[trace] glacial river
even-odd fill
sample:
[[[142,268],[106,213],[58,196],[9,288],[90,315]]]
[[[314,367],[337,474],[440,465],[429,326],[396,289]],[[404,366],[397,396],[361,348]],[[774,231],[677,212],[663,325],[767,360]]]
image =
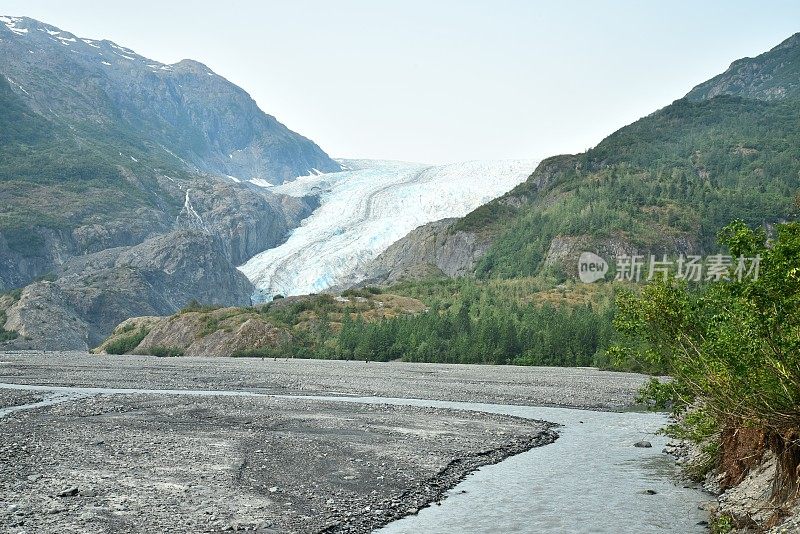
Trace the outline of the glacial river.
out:
[[[676,481],[674,461],[661,452],[667,439],[654,433],[666,423],[664,415],[633,412],[614,413],[571,409],[373,397],[303,396],[302,398],[331,401],[424,406],[459,409],[524,417],[558,423],[559,438],[556,442],[509,458],[500,463],[479,469],[450,491],[443,503],[422,509],[418,514],[393,522],[379,531],[384,534],[519,533],[676,533],[708,532],[703,523],[708,515],[697,506],[711,497]],[[242,391],[118,389],[102,388],[78,388],[0,384],[0,388],[43,392],[51,395],[42,402],[0,410],[0,417],[14,411],[42,406],[97,394],[230,395],[256,396],[261,394]],[[637,448],[632,445],[639,440],[651,441],[653,448]]]
[[[668,420],[661,414],[633,412],[603,412],[573,409],[372,397],[352,398],[312,396],[308,398],[366,403],[384,403],[470,410],[550,421],[561,425],[557,442],[509,458],[500,463],[479,469],[450,491],[440,506],[433,505],[377,531],[383,534],[522,533],[678,533],[707,532],[708,514],[697,507],[711,496],[677,482],[674,459],[661,452],[668,439],[655,434]],[[637,448],[632,445],[641,440],[651,441],[653,448]]]

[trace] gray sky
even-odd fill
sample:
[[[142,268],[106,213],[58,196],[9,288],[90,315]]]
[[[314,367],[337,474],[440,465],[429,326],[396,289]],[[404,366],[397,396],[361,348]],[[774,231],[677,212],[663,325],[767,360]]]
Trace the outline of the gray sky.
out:
[[[319,144],[333,156],[440,162],[480,159],[533,158],[585,150],[616,129],[682,96],[694,85],[724,70],[733,60],[765,51],[800,29],[800,1],[539,1],[401,0],[170,1],[6,0],[0,3],[0,14],[33,17],[83,37],[110,39],[155,60],[171,63],[184,58],[196,59],[247,90],[265,111]]]

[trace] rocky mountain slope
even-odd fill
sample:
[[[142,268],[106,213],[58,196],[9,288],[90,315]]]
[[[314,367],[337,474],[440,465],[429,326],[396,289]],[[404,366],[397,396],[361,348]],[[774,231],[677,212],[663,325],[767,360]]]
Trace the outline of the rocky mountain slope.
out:
[[[235,268],[253,255],[281,242],[317,205],[314,200],[275,194],[253,183],[280,182],[316,172],[340,168],[315,145],[262,112],[245,92],[194,61],[163,66],[109,41],[83,39],[32,19],[0,17],[0,293],[46,278],[16,294],[13,304],[3,298],[5,328],[19,332],[12,346],[87,348],[101,341],[121,320],[134,315],[172,313],[193,299],[232,305],[249,303],[250,284]]]
[[[82,350],[98,345],[121,321],[135,315],[158,315],[172,313],[193,299],[211,303],[247,305],[253,287],[232,265],[210,235],[195,230],[158,236],[132,247],[117,247],[68,261],[57,280],[36,282],[25,287],[18,299],[6,309],[6,329],[15,331],[21,336],[8,344],[15,348],[45,349],[55,347]]]
[[[758,58],[737,60],[728,71],[699,86],[682,99],[614,133],[586,153],[552,157],[542,162],[528,180],[507,194],[480,207],[460,220],[433,224],[413,232],[364,268],[363,279],[394,280],[391,274],[404,271],[425,272],[439,269],[437,257],[477,258],[458,267],[467,266],[480,277],[510,277],[548,274],[559,280],[576,276],[577,257],[586,249],[607,257],[624,254],[716,254],[716,232],[736,217],[752,224],[770,225],[796,214],[798,203],[794,200],[800,189],[800,161],[795,150],[800,142],[800,102],[797,87],[800,82],[800,38],[797,34]],[[453,251],[454,236],[463,244]],[[429,235],[438,236],[432,246]]]
[[[465,276],[472,273],[477,263],[486,251],[491,241],[478,234],[469,232],[452,232],[452,226],[457,223],[458,218],[448,218],[423,225],[413,230],[403,238],[392,244],[372,261],[359,266],[352,274],[341,281],[337,288],[390,284],[404,280],[422,279],[433,276],[447,276],[452,277]]]
[[[244,91],[193,61],[167,66],[147,59],[109,41],[83,39],[33,19],[0,17],[0,209],[0,288],[17,287],[51,271],[68,257],[141,242],[148,237],[172,230],[179,213],[186,205],[188,191],[215,189],[217,193],[254,190],[258,210],[282,202],[260,188],[248,188],[247,180],[280,182],[321,170],[339,170],[339,166],[312,143],[263,113]],[[271,245],[275,232],[266,232],[267,239],[236,245],[242,249],[233,261],[238,263]]]
[[[136,148],[162,152],[169,160],[188,169],[245,179],[260,179],[272,183],[281,183],[316,170],[324,172],[339,170],[339,166],[311,141],[289,130],[274,118],[262,112],[247,93],[197,61],[186,60],[170,66],[141,56],[110,41],[80,38],[68,32],[32,19],[0,16],[0,72],[32,111],[81,135],[97,139],[111,138],[123,148],[120,158],[128,160],[128,152]]]
[[[800,33],[794,35],[769,51],[752,58],[743,58],[736,61],[723,73],[696,87],[686,95],[691,100],[705,100],[721,95],[729,95],[752,99],[767,100],[775,100],[800,97]]]

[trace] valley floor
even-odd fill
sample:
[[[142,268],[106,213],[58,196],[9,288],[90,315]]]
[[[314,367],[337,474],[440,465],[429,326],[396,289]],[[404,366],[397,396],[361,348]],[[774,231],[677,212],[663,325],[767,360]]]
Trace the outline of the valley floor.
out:
[[[0,530],[14,532],[208,532],[249,529],[264,532],[366,532],[441,499],[445,491],[475,469],[556,439],[550,424],[515,417],[440,408],[359,404],[267,395],[330,395],[339,394],[611,409],[629,404],[644,379],[641,375],[605,373],[589,369],[572,369],[349,362],[334,361],[92,356],[84,353],[0,353],[0,416]],[[39,385],[39,391],[13,389],[10,384]],[[23,405],[38,402],[42,404],[25,410]]]

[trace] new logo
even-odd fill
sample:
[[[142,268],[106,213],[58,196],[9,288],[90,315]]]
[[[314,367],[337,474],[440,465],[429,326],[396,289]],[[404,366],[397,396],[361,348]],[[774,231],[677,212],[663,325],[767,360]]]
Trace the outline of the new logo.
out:
[[[582,252],[579,258],[578,265],[578,276],[582,283],[592,283],[604,278],[609,269],[607,262],[602,257],[590,252]]]

